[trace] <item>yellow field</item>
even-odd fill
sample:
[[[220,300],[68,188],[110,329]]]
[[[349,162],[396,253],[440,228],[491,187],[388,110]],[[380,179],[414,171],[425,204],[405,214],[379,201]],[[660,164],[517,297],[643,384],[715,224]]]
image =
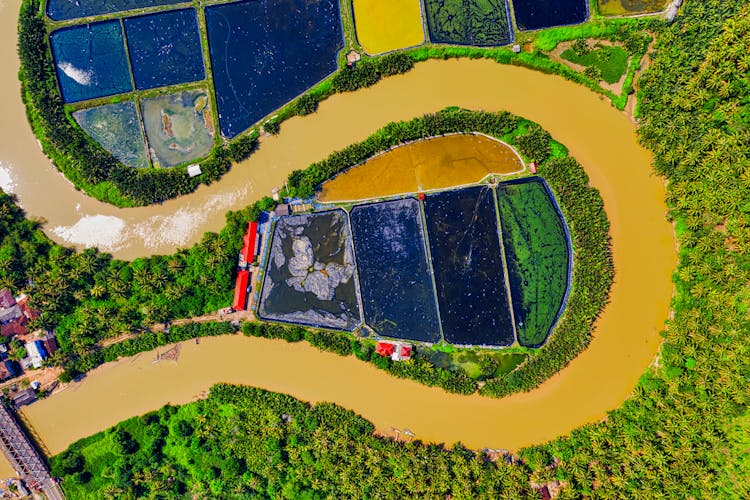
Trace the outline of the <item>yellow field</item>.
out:
[[[372,55],[421,44],[424,40],[424,35],[419,0],[353,0],[354,15],[357,35],[359,42],[367,53]]]

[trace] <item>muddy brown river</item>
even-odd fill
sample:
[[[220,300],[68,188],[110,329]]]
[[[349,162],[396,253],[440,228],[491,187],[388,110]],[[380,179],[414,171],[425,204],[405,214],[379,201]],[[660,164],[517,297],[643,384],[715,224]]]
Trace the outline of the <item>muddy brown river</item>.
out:
[[[287,174],[365,137],[392,120],[404,120],[451,105],[488,110],[507,110],[540,123],[584,165],[593,185],[600,190],[610,219],[616,275],[610,301],[597,324],[591,346],[570,365],[532,392],[498,400],[451,395],[408,381],[398,380],[357,360],[319,352],[309,346],[231,336],[184,344],[179,362],[152,364],[154,352],[100,367],[78,384],[23,410],[51,451],[57,453],[75,440],[101,430],[125,418],[171,403],[187,402],[217,381],[242,383],[287,393],[308,401],[331,400],[369,418],[381,431],[409,428],[422,440],[451,443],[458,440],[473,448],[516,448],[552,439],[586,423],[598,421],[630,395],[638,379],[655,357],[672,290],[670,276],[676,260],[672,229],[665,219],[663,180],[651,174],[649,154],[639,146],[630,120],[595,93],[555,76],[483,60],[456,60],[420,62],[411,73],[386,79],[372,88],[327,99],[315,114],[283,123],[280,135],[262,139],[260,150],[252,158],[236,167],[220,181],[191,195],[153,207],[120,210],[93,200],[75,190],[44,158],[27,123],[18,93],[15,29],[18,0],[0,0],[0,89],[5,97],[0,132],[0,184],[16,193],[29,215],[46,219],[45,231],[56,241],[80,245],[96,245],[123,258],[166,252],[196,242],[203,231],[220,229],[225,210],[244,206],[282,183]]]

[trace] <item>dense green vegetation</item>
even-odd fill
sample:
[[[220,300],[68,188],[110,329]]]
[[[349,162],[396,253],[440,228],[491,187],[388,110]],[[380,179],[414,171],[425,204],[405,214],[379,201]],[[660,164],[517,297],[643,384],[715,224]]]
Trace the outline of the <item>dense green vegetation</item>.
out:
[[[63,478],[62,486],[69,498],[84,499],[119,498],[401,498],[405,496],[424,498],[453,497],[520,498],[533,492],[524,477],[527,470],[503,462],[493,463],[460,446],[447,450],[439,446],[425,446],[418,442],[406,444],[375,437],[371,423],[349,411],[328,403],[311,406],[291,397],[250,388],[219,385],[212,388],[208,399],[179,407],[167,406],[158,411],[125,421],[114,428],[78,442],[52,460],[53,473]]]
[[[228,214],[226,227],[219,233],[206,233],[200,243],[171,255],[137,259],[132,262],[123,262],[92,249],[79,253],[51,242],[42,232],[38,222],[26,219],[12,197],[0,192],[0,286],[29,293],[32,307],[39,309],[42,314],[36,325],[55,329],[62,349],[54,361],[72,367],[73,371],[82,371],[99,363],[75,360],[98,349],[98,343],[105,339],[143,330],[157,322],[211,313],[230,303],[236,262],[247,220],[257,217],[261,208],[272,206],[271,199],[265,199],[242,211]],[[96,355],[110,360],[112,355],[105,352]]]
[[[601,422],[586,426],[549,443],[521,451],[522,465],[489,465],[457,447],[447,452],[435,446],[399,445],[372,437],[368,426],[345,411],[314,420],[320,424],[301,439],[260,441],[289,425],[268,426],[295,404],[291,399],[250,389],[221,388],[210,400],[184,408],[186,421],[192,411],[218,440],[170,447],[168,456],[198,456],[207,460],[248,460],[279,466],[222,476],[219,464],[213,470],[214,476],[195,474],[188,479],[203,488],[241,477],[242,487],[260,489],[268,496],[283,496],[276,489],[288,484],[287,478],[295,477],[288,496],[298,496],[310,489],[334,496],[436,496],[514,498],[532,495],[529,482],[564,481],[561,498],[750,498],[748,441],[749,431],[747,378],[750,374],[748,359],[749,302],[750,178],[748,174],[750,133],[750,10],[742,0],[706,0],[687,3],[674,25],[659,28],[653,64],[640,82],[640,140],[654,151],[656,171],[667,178],[670,218],[675,221],[680,245],[673,313],[667,325],[658,364],[643,376],[633,396]],[[85,469],[91,473],[117,460],[113,454],[97,461],[112,445],[96,445],[109,437],[99,435],[72,447],[85,455]],[[276,419],[233,418],[232,410],[217,411],[229,393],[229,403],[265,411],[271,405]],[[182,471],[160,473],[158,467],[173,459],[155,462],[138,487],[149,488],[165,485],[164,477],[189,477]],[[103,492],[121,481],[120,475],[97,474],[88,491]],[[147,433],[146,426],[131,419],[124,428],[134,436]],[[66,456],[71,471],[80,468],[81,461],[75,454]],[[335,490],[351,484],[370,486],[369,490]],[[71,493],[78,487],[66,478],[63,486]],[[308,456],[310,465],[301,465],[297,458]],[[383,473],[389,479],[371,483]],[[283,444],[280,462],[276,444]],[[63,456],[54,459],[57,468]]]
[[[498,205],[502,227],[502,233],[514,310],[518,341],[523,346],[533,347],[543,344],[559,313],[567,290],[568,278],[568,250],[567,235],[553,203],[541,182],[524,182],[501,185],[498,190]]]
[[[479,46],[498,46],[510,43],[512,35],[505,0],[425,0],[424,6],[431,42],[436,43],[444,43]]]
[[[594,79],[599,78],[610,84],[618,83],[627,70],[628,64],[628,53],[620,47],[600,44],[596,44],[593,48],[589,48],[584,39],[580,39],[582,43],[576,42],[573,47],[562,52],[561,57],[564,59],[580,65],[586,68],[585,73]]]

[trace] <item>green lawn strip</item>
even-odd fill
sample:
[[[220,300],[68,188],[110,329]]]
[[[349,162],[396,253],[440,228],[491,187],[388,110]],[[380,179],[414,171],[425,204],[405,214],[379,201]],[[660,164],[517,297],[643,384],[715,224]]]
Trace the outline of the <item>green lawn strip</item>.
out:
[[[628,55],[626,51],[620,47],[597,44],[595,48],[582,55],[577,54],[573,49],[567,49],[561,55],[562,58],[572,62],[586,67],[593,66],[599,69],[603,80],[610,84],[618,83],[628,68]]]

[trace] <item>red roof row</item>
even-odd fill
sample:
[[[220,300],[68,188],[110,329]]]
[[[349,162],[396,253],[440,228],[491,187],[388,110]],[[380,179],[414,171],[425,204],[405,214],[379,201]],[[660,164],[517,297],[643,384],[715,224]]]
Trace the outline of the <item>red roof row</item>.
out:
[[[243,238],[243,247],[241,251],[242,256],[247,263],[251,263],[255,260],[258,226],[257,222],[252,221],[248,223],[247,230]]]
[[[396,347],[396,344],[388,342],[378,342],[376,347],[376,351],[380,356],[388,357],[393,355]],[[409,358],[411,355],[411,346],[407,345],[400,345],[398,355],[402,358]]]
[[[236,282],[233,305],[231,306],[236,310],[245,310],[247,305],[247,293],[249,278],[249,271],[245,270],[240,270],[237,275]]]

